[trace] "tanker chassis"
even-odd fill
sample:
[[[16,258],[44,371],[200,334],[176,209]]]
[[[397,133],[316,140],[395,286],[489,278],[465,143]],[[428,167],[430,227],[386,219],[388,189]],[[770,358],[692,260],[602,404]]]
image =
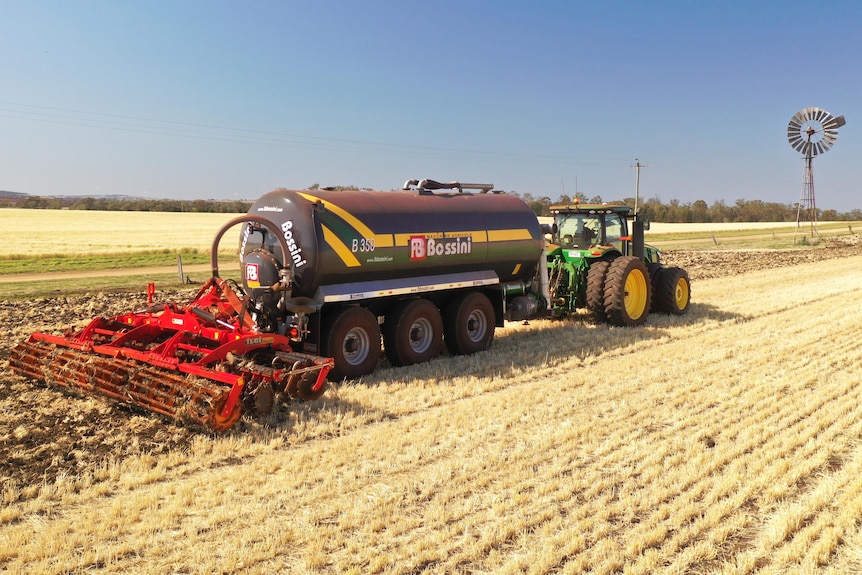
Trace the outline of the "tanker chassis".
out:
[[[548,310],[548,292],[543,231],[532,209],[515,196],[492,192],[492,185],[409,180],[401,191],[276,190],[258,199],[248,213],[271,223],[247,222],[242,229],[240,250],[244,290],[249,298],[248,310],[262,331],[288,334],[298,351],[334,358],[334,366],[329,379],[354,378],[374,371],[383,352],[392,365],[401,366],[427,361],[439,355],[444,344],[452,355],[469,354],[489,348],[496,328],[508,320],[520,320]],[[283,242],[290,257],[285,266],[280,258],[279,242]]]

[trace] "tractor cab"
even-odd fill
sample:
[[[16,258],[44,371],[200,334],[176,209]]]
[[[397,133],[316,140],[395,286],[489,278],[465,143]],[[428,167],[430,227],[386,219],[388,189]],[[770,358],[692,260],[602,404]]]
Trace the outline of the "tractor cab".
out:
[[[614,257],[618,255],[636,255],[636,244],[643,246],[643,230],[648,228],[648,222],[638,221],[633,213],[632,207],[621,204],[581,204],[576,201],[569,204],[551,206],[550,210],[554,218],[551,243],[548,247],[548,255],[562,250],[563,257],[593,258]],[[658,254],[649,253],[646,261],[658,261]],[[640,232],[633,237],[632,232],[641,226]],[[579,249],[580,253],[568,253]]]
[[[564,249],[586,249],[603,246],[613,247],[623,253],[622,238],[627,236],[626,220],[619,213],[608,210],[599,210],[582,211],[562,211],[555,213],[555,221],[557,232],[554,243]]]

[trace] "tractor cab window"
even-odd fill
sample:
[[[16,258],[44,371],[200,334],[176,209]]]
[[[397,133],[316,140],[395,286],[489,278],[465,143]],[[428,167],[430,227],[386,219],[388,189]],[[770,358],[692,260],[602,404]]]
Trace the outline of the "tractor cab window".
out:
[[[613,213],[605,215],[605,245],[613,245],[617,250],[623,251],[622,237],[624,228],[619,214]]]
[[[559,245],[565,248],[571,248],[584,249],[596,244],[601,231],[600,221],[595,215],[581,214],[564,214],[557,217]]]

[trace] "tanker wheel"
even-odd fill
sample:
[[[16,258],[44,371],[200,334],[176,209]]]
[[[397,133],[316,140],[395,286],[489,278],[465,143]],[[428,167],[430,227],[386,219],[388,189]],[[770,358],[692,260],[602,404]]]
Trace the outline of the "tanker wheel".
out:
[[[337,381],[346,378],[355,378],[372,372],[377,366],[380,355],[380,329],[376,316],[365,308],[357,307],[346,307],[337,311],[329,318],[324,327],[324,354],[334,359],[334,367],[330,372],[330,378]]]
[[[682,315],[688,312],[690,301],[690,281],[687,272],[681,268],[675,267],[663,268],[659,276],[658,281],[654,286],[653,296],[655,300],[659,311],[675,315]]]
[[[495,327],[495,318],[493,306],[487,296],[479,292],[468,292],[455,297],[447,306],[444,316],[444,339],[447,349],[454,355],[470,354],[488,349],[493,339]]]
[[[604,289],[607,272],[610,266],[610,262],[606,261],[597,261],[590,265],[587,276],[587,282],[585,295],[586,307],[595,315],[598,320],[603,322],[607,320],[607,315],[605,310],[604,293]]]
[[[427,361],[439,355],[442,345],[443,321],[437,306],[427,299],[420,298],[400,302],[388,315],[383,327],[384,350],[390,362],[396,366],[404,366]]]
[[[605,309],[609,323],[619,326],[635,326],[645,323],[650,309],[650,298],[651,292],[648,272],[644,262],[634,256],[621,256],[611,262],[607,274],[604,293]]]

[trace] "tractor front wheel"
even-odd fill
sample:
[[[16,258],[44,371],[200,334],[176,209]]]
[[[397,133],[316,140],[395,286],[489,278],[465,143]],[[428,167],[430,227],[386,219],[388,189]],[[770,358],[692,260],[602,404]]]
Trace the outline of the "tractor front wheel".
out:
[[[604,294],[605,311],[607,315],[608,323],[619,326],[633,326],[642,325],[646,321],[650,307],[651,286],[647,269],[643,261],[633,256],[620,256],[610,264],[605,281]]]

